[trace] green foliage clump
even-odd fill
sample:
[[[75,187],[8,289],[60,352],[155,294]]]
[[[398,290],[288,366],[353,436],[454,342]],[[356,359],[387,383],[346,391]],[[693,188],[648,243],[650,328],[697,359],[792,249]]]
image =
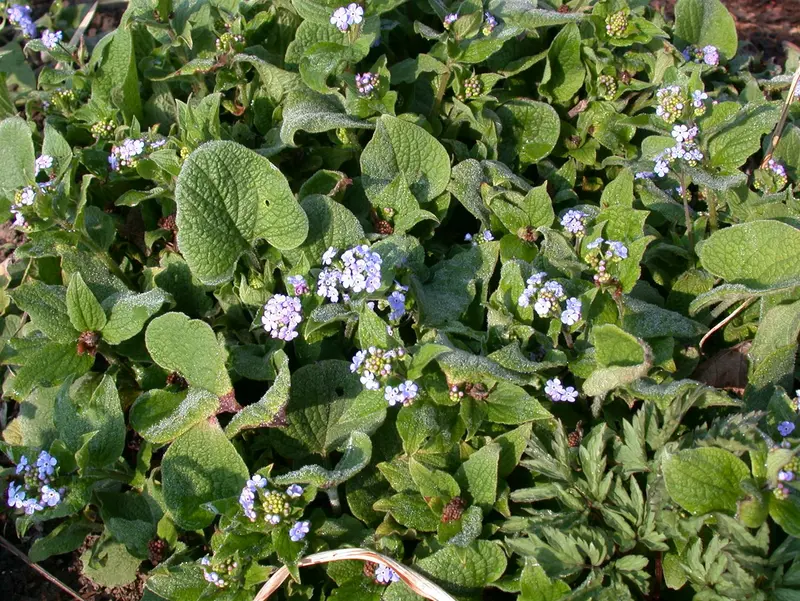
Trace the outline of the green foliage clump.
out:
[[[0,206],[24,238],[0,271],[0,344],[4,397],[13,408],[0,447],[13,465],[0,470],[5,506],[35,561],[81,548],[87,535],[100,536],[81,557],[84,575],[104,587],[125,586],[145,572],[147,601],[248,601],[281,565],[292,578],[275,596],[288,599],[409,600],[418,598],[388,565],[349,561],[299,569],[302,558],[325,550],[366,547],[411,567],[458,599],[580,600],[675,599],[782,601],[800,598],[800,473],[796,355],[800,325],[800,111],[789,82],[799,56],[789,53],[785,69],[739,50],[734,21],[720,0],[678,0],[673,24],[642,0],[374,1],[342,5],[328,0],[139,0],[129,3],[118,28],[97,39],[83,36],[87,6],[54,4],[45,15],[2,4],[7,44],[0,49]]]

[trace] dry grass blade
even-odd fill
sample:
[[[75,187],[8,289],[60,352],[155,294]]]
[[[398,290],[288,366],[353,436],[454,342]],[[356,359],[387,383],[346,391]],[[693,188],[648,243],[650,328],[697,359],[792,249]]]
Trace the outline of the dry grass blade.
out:
[[[70,40],[70,45],[77,45],[80,40],[91,23],[98,7],[99,1],[96,0],[92,5],[84,17]]]
[[[794,101],[794,95],[800,80],[800,66],[795,73],[779,120],[774,131],[767,151],[764,156],[761,166],[762,169],[766,168],[771,158],[773,153],[779,142],[782,135],[787,118],[788,112],[792,102]]]
[[[0,535],[0,545],[11,553],[16,556],[42,576],[62,590],[77,601],[85,601],[75,591],[48,572],[43,568],[30,560],[24,553],[20,551],[4,538]]]
[[[403,582],[416,593],[432,601],[456,601],[453,597],[447,593],[443,589],[426,578],[418,574],[406,566],[390,558],[370,550],[361,548],[353,548],[321,552],[307,556],[298,563],[299,567],[311,566],[335,561],[352,560],[360,560],[383,564],[394,570]],[[253,601],[265,601],[278,589],[289,576],[288,568],[282,567],[271,576],[256,596]]]

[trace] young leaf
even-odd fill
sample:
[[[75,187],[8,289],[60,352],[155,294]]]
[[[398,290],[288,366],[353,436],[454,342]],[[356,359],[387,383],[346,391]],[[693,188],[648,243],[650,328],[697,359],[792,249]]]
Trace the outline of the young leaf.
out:
[[[295,248],[305,240],[308,230],[308,218],[294,197],[284,176],[269,160],[234,142],[216,141],[205,144],[188,157],[178,177],[175,194],[177,209],[178,244],[192,272],[205,284],[216,285],[231,279],[238,259],[245,253],[250,252],[255,241],[262,238],[277,248],[285,250]]]
[[[203,508],[204,504],[239,495],[249,475],[247,466],[215,421],[203,420],[176,440],[169,448],[164,456],[161,468],[164,500],[177,525],[187,530],[204,528],[212,523],[214,514]]]
[[[501,447],[496,444],[489,444],[473,454],[462,465],[456,473],[456,479],[460,484],[462,489],[469,493],[475,504],[481,507],[485,514],[489,513],[497,498],[498,470]]]
[[[730,452],[720,448],[706,447],[695,449],[687,449],[669,457],[665,460],[663,468],[666,487],[672,499],[682,507],[693,514],[701,514],[713,511],[721,511],[733,514],[736,510],[736,502],[743,493],[740,484],[750,473],[745,463]]]
[[[271,478],[276,484],[281,485],[296,483],[303,484],[312,484],[319,488],[330,488],[342,483],[353,477],[367,466],[372,456],[372,443],[368,435],[357,431],[351,434],[346,443],[339,450],[344,454],[334,468],[329,470],[317,465],[306,465],[298,470]]]
[[[103,309],[78,272],[70,280],[66,295],[67,312],[73,327],[79,332],[100,332],[106,324],[106,316]]]
[[[221,397],[232,392],[232,385],[225,364],[225,353],[209,325],[199,320],[190,320],[185,314],[172,312],[158,317],[149,324],[145,334],[145,341],[148,351],[155,362],[164,369],[170,372],[178,372],[190,385],[208,390]]]
[[[437,140],[422,128],[410,122],[384,114],[378,121],[375,132],[361,155],[361,165],[364,188],[369,198],[377,198],[380,192],[402,173],[412,193],[421,204],[431,201],[445,191],[450,179],[450,160],[447,151]]]
[[[560,132],[560,120],[554,108],[544,103],[523,99],[518,99],[506,103],[497,109],[497,113],[503,124],[503,135],[500,150],[500,159],[507,164],[513,164],[516,158],[521,165],[534,164],[550,154],[558,141]]]

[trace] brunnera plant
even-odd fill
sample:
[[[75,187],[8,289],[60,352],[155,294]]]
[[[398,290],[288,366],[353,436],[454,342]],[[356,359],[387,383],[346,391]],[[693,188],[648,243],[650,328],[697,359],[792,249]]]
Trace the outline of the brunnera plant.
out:
[[[734,21],[720,0],[678,0],[673,23],[642,0],[402,1],[130,1],[117,29],[97,38],[86,37],[87,5],[54,5],[42,15],[21,4],[3,3],[0,61],[0,201],[23,240],[0,270],[4,418],[2,483],[8,512],[35,562],[82,548],[88,534],[97,539],[81,556],[84,574],[102,587],[124,586],[145,572],[147,601],[250,600],[280,566],[292,577],[276,595],[288,599],[408,600],[419,598],[389,565],[351,560],[299,570],[301,558],[322,551],[364,546],[406,564],[459,599],[579,600],[672,599],[800,600],[800,510],[796,350],[800,331],[800,135],[796,53],[783,64],[739,50]]]

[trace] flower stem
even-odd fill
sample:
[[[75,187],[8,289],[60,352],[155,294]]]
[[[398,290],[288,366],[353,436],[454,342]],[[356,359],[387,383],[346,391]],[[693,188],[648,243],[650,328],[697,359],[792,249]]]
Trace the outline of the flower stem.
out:
[[[681,195],[684,207],[685,226],[687,231],[687,235],[689,244],[689,249],[693,254],[695,245],[694,240],[693,224],[691,218],[691,214],[688,202],[686,182],[685,174],[681,173],[680,180],[681,178]]]
[[[438,113],[446,91],[451,73],[449,63],[445,72],[440,75],[438,86],[433,106],[430,114],[431,116]]]
[[[338,487],[334,485],[332,487],[325,490],[329,498],[330,504],[333,511],[334,515],[338,516],[342,514],[342,507],[338,491]]]

